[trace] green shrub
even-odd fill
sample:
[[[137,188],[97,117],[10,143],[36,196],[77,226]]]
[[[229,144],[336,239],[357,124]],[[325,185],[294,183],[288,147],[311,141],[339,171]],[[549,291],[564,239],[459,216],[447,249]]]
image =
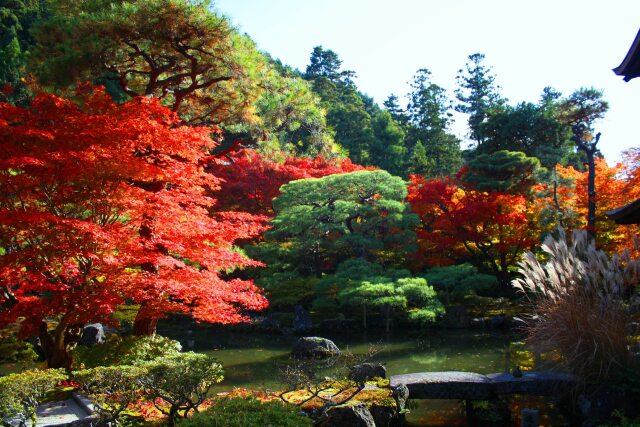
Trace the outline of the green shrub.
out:
[[[338,300],[345,307],[358,307],[362,308],[363,322],[366,326],[367,310],[372,310],[376,313],[383,314],[387,321],[387,328],[392,314],[402,320],[406,320],[424,325],[435,321],[437,315],[444,313],[444,308],[436,296],[436,293],[424,278],[404,277],[400,278],[383,276],[379,276],[351,282],[350,287],[342,290],[338,293]]]
[[[476,295],[487,296],[492,294],[497,288],[498,283],[495,276],[486,274],[479,273],[476,267],[466,263],[464,264],[431,268],[420,275],[442,295],[447,303],[455,301],[460,302],[468,295]]]
[[[432,308],[412,309],[408,310],[407,315],[409,321],[413,323],[419,324],[425,326],[434,323],[436,320],[437,316],[444,313],[444,308],[438,301],[438,305]]]
[[[315,310],[326,312],[353,310],[361,314],[365,328],[370,311],[374,315],[381,314],[387,319],[387,325],[392,315],[408,321],[423,324],[432,323],[438,315],[444,313],[444,308],[438,299],[435,291],[424,278],[412,277],[408,270],[400,269],[384,269],[381,265],[372,263],[361,259],[350,259],[340,264],[335,274],[324,276],[318,283],[316,287],[316,298],[313,305]]]
[[[91,398],[102,421],[107,422],[113,422],[117,425],[120,424],[122,412],[132,403],[136,402],[141,396],[142,379],[147,373],[147,369],[139,366],[122,365],[118,366],[99,367],[83,370],[75,373],[75,379],[82,384],[82,388]]]
[[[254,398],[224,398],[215,400],[214,405],[203,412],[195,414],[190,418],[182,420],[177,424],[181,427],[263,427],[267,426],[292,427],[312,426],[313,422],[310,418],[300,415],[298,407],[291,405],[286,405],[278,401],[262,402]]]
[[[0,378],[0,415],[3,419],[5,424],[7,419],[18,417],[26,426],[27,420],[31,420],[34,427],[36,424],[36,409],[45,397],[48,391],[52,390],[57,384],[67,378],[63,369],[49,369],[47,370],[31,370],[20,373],[8,375]]]
[[[178,417],[186,417],[191,410],[197,411],[199,406],[203,403],[213,385],[223,380],[223,372],[221,364],[215,359],[210,356],[203,354],[190,352],[156,359],[143,365],[147,372],[141,380],[148,398],[152,400],[161,399],[167,404],[168,409],[158,408],[169,417],[169,425],[173,425]]]
[[[78,346],[73,350],[74,367],[79,368],[91,368],[99,366],[122,365],[133,365],[151,361],[159,357],[172,356],[180,354],[181,346],[179,342],[159,335],[147,336],[129,336],[123,337],[116,335],[110,335],[105,344],[98,345],[91,347]]]
[[[21,340],[19,340],[13,335],[2,339],[0,339],[0,363],[32,362],[37,360],[37,355],[32,345],[28,342]]]
[[[383,269],[381,265],[368,262],[368,261],[357,258],[347,260],[341,263],[334,274],[325,275],[315,286],[315,299],[313,302],[313,309],[325,313],[337,313],[340,309],[340,304],[338,300],[338,293],[342,290],[355,286],[365,278],[377,275],[382,275]]]

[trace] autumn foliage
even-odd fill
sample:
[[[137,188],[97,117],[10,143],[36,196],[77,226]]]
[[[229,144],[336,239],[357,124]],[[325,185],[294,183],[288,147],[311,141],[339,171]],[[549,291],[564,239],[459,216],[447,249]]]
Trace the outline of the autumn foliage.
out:
[[[410,180],[408,199],[413,211],[419,215],[421,222],[417,231],[419,248],[418,260],[427,265],[449,265],[464,259],[471,259],[489,266],[504,285],[509,283],[509,267],[513,266],[522,252],[536,243],[539,231],[532,221],[534,213],[531,209],[531,205],[524,196],[500,192],[489,192],[466,188],[450,179],[440,179],[428,180],[423,177],[414,175]]]
[[[637,153],[630,151],[623,162],[610,167],[603,158],[595,160],[596,213],[595,234],[598,247],[611,254],[632,246],[632,240],[637,231],[637,225],[617,225],[606,216],[606,212],[631,202],[640,196],[640,188],[638,180]],[[555,195],[551,184],[540,185],[537,190],[542,197],[536,198],[536,203],[546,214],[548,222],[570,229],[581,229],[587,227],[587,219],[588,199],[587,191],[588,171],[579,171],[570,166],[565,168],[559,165],[556,168],[558,179]]]
[[[233,249],[234,241],[251,237],[262,231],[261,218],[238,212],[219,212],[211,195],[218,187],[219,180],[205,171],[204,164],[210,160],[209,151],[217,146],[218,128],[184,126],[176,115],[153,99],[140,97],[118,106],[99,88],[82,86],[76,103],[51,95],[38,95],[28,110],[0,103],[0,325],[19,321],[22,335],[39,334],[50,366],[70,366],[68,351],[77,342],[82,326],[88,322],[114,323],[113,312],[120,303],[141,305],[137,321],[146,321],[151,329],[155,320],[168,313],[186,313],[201,321],[231,323],[245,320],[244,310],[260,310],[268,304],[251,281],[221,279],[219,271],[257,264]],[[54,330],[48,331],[48,319],[58,320]]]

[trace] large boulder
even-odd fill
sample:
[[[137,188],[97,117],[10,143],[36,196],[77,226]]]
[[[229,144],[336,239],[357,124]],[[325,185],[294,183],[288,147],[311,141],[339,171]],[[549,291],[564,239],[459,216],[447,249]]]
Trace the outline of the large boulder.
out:
[[[379,363],[364,363],[352,366],[349,370],[348,378],[353,381],[360,383],[363,383],[374,378],[386,378],[387,371],[385,366]]]
[[[376,427],[376,425],[373,417],[366,405],[361,403],[356,405],[342,405],[331,408],[326,413],[315,425],[319,427],[343,427],[347,426],[352,427]]]
[[[340,349],[330,340],[319,337],[302,337],[297,340],[294,346],[292,353],[295,359],[320,359],[329,358],[340,355]]]
[[[99,323],[94,324],[90,324],[85,326],[83,330],[82,336],[80,340],[80,344],[84,346],[91,347],[96,345],[106,343],[106,337],[103,325]]]

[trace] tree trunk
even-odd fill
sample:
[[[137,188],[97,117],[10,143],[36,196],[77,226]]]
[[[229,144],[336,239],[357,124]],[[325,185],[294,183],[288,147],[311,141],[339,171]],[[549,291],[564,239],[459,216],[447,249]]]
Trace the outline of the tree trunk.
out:
[[[73,360],[71,352],[80,340],[82,333],[82,328],[77,326],[71,326],[63,322],[59,323],[52,335],[48,330],[46,322],[43,321],[40,326],[39,335],[40,342],[47,364],[47,368],[63,368],[70,372]]]
[[[170,427],[174,427],[176,425],[176,421],[178,414],[178,408],[174,406],[172,406],[169,412],[167,425]]]
[[[596,200],[595,177],[596,173],[595,166],[594,157],[595,151],[587,151],[588,163],[588,212],[587,221],[588,233],[594,238],[596,229],[595,227],[596,215]]]
[[[500,256],[500,269],[499,276],[500,286],[503,291],[509,289],[511,281],[511,275],[509,274],[508,267],[506,259],[506,255],[502,254]]]
[[[366,304],[363,304],[363,329],[366,330],[367,328],[367,315]]]
[[[387,304],[386,303],[383,307],[382,311],[384,315],[385,319],[385,332],[390,332],[391,314],[391,307]]]
[[[588,202],[587,225],[587,230],[590,237],[595,238],[596,228],[595,229],[596,211],[596,200],[595,177],[596,173],[594,157],[597,152],[597,145],[601,136],[599,132],[596,134],[594,139],[588,138],[591,134],[587,124],[579,123],[573,126],[574,140],[578,149],[584,151],[587,157],[588,173]]]
[[[565,228],[564,219],[564,214],[559,202],[557,190],[558,188],[558,184],[556,166],[554,166],[553,173],[553,198],[556,210],[555,214],[557,222],[561,227]]]
[[[506,291],[510,288],[511,280],[511,276],[507,270],[504,270],[500,272],[499,279],[499,285],[502,290],[502,291]]]
[[[140,336],[154,335],[156,332],[158,320],[158,317],[154,315],[142,305],[136,315],[133,326],[133,335]]]

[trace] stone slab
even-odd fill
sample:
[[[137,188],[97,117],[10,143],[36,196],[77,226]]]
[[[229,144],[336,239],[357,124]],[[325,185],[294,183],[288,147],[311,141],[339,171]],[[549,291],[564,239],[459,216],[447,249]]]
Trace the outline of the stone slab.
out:
[[[52,402],[41,405],[37,408],[37,427],[41,427],[54,425],[65,424],[82,419],[90,415],[73,399],[66,399],[68,400]]]
[[[395,387],[401,384],[405,384],[409,391],[409,399],[459,399],[480,400],[489,399],[494,396],[494,391],[492,382],[487,376],[475,373],[455,371],[447,372],[429,372],[395,375],[390,377],[390,383],[391,387]]]

